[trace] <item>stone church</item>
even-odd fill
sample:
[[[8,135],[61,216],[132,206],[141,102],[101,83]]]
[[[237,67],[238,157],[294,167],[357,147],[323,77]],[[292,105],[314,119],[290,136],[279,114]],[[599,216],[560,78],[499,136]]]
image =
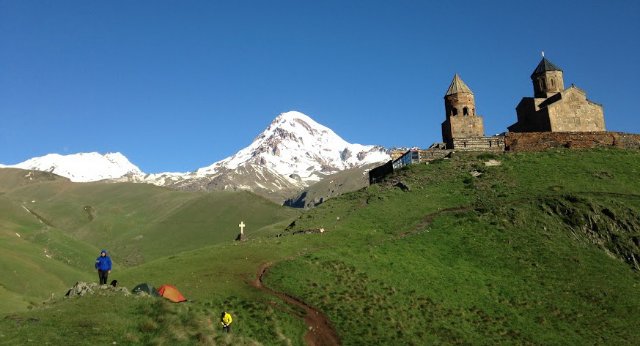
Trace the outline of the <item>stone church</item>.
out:
[[[512,132],[596,132],[605,131],[603,106],[587,99],[585,91],[573,85],[568,88],[564,89],[563,71],[544,57],[530,76],[533,83],[534,97],[524,97],[516,107],[517,117],[517,122],[507,128]]]
[[[535,97],[524,97],[516,107],[518,122],[508,127],[509,132],[493,136],[485,136],[483,118],[476,113],[475,97],[468,85],[456,73],[444,96],[445,112],[446,119],[441,124],[443,143],[434,143],[429,149],[403,149],[391,154],[394,159],[369,171],[369,184],[376,183],[395,170],[408,165],[445,158],[454,151],[481,151],[485,152],[520,151],[538,151],[550,148],[579,148],[612,147],[640,150],[640,135],[605,131],[603,106],[587,99],[585,91],[573,85],[564,89],[563,71],[543,56],[542,60],[531,74]]]
[[[533,83],[534,97],[524,97],[516,107],[517,119],[516,123],[508,127],[509,132],[513,133],[532,132],[561,132],[565,133],[580,132],[605,132],[603,106],[587,99],[585,91],[573,85],[568,88],[564,89],[563,71],[544,57],[530,76]],[[474,94],[456,73],[444,97],[446,118],[442,125],[442,136],[446,149],[465,150],[504,150],[504,136],[485,137],[484,133],[483,118],[476,113]]]

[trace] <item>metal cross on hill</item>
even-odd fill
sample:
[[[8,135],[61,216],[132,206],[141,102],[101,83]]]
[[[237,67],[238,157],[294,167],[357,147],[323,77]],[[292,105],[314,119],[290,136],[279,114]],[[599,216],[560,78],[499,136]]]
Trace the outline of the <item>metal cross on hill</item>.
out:
[[[245,225],[242,220],[241,222],[238,226],[240,227],[240,233],[241,235],[245,234],[243,232]]]

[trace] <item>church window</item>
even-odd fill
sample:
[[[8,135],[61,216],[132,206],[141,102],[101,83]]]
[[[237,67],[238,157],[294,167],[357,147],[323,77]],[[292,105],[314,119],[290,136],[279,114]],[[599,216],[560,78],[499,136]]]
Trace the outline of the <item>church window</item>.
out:
[[[540,78],[539,81],[539,87],[541,91],[544,91],[546,88],[546,83],[544,79],[545,78]]]
[[[468,116],[469,114],[468,108],[466,107],[464,107],[463,110],[463,114],[464,116]]]
[[[457,108],[453,107],[452,110],[452,115],[455,116],[459,113],[458,112]]]
[[[550,79],[551,86],[552,88],[555,87],[555,83],[553,78]]]

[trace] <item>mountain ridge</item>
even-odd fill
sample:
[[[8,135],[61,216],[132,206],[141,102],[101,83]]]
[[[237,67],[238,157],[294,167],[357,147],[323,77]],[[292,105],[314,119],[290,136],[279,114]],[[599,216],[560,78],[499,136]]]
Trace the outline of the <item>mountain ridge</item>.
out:
[[[138,167],[130,162],[124,155],[119,152],[111,152],[104,154],[96,152],[64,155],[53,153],[38,157],[32,158],[20,163],[13,165],[0,165],[3,168],[18,168],[28,170],[33,170],[53,173],[69,179],[74,182],[89,182],[102,180],[116,178],[129,174],[137,175],[144,174]]]
[[[190,172],[169,172],[146,174],[119,152],[103,154],[95,152],[66,155],[52,154],[30,159],[19,164],[1,167],[7,167],[50,172],[70,179],[75,182],[86,182],[104,180],[115,182],[126,182],[145,183],[177,189],[188,190],[247,190],[260,194],[280,203],[305,188],[332,174],[348,169],[357,168],[389,160],[390,156],[385,148],[379,146],[348,143],[329,128],[318,123],[306,114],[296,111],[289,111],[278,115],[263,132],[258,135],[251,144],[226,158]]]

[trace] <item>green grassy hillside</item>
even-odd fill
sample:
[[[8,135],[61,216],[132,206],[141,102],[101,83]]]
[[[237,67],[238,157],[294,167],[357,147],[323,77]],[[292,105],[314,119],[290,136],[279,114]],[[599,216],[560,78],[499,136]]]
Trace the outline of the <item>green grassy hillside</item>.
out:
[[[276,205],[265,199],[246,192],[222,192],[208,193],[175,191],[144,184],[74,183],[47,173],[38,174],[26,171],[0,169],[0,238],[4,240],[0,244],[0,284],[4,291],[0,296],[2,311],[24,309],[57,293],[64,292],[77,281],[94,280],[93,263],[101,248],[108,249],[118,270],[158,258],[223,242],[232,243],[239,231],[238,223],[243,220],[247,226],[246,235],[274,232],[269,228],[280,223],[286,225],[297,215],[297,211]]]
[[[48,182],[55,181],[60,182],[69,181],[65,178],[52,173],[37,171],[30,171],[12,168],[0,168],[0,195],[7,191],[12,190],[18,187],[42,182]]]
[[[114,296],[94,296],[54,300],[25,312],[14,312],[0,319],[0,344],[22,344],[31,341],[136,344],[302,345],[307,328],[299,308],[252,284],[263,264],[273,264],[263,277],[265,286],[296,297],[326,314],[344,345],[491,344],[640,344],[640,278],[638,263],[640,257],[640,151],[601,150],[576,151],[560,150],[525,154],[456,154],[452,159],[404,168],[381,184],[331,199],[293,220],[287,209],[273,208],[287,216],[266,219],[266,211],[253,220],[242,214],[245,223],[264,222],[244,243],[216,239],[203,232],[208,219],[203,212],[223,206],[228,197],[200,195],[181,203],[168,199],[166,216],[154,215],[164,197],[159,197],[153,206],[129,217],[139,222],[126,221],[126,212],[135,202],[100,204],[103,199],[92,199],[58,189],[54,197],[30,205],[45,205],[33,211],[49,222],[50,215],[70,215],[77,209],[60,212],[53,200],[94,208],[93,221],[72,215],[49,226],[65,233],[74,240],[97,247],[86,227],[102,217],[101,225],[139,225],[139,229],[116,234],[116,257],[136,252],[132,237],[148,244],[142,259],[130,258],[130,265],[120,267],[113,275],[130,288],[141,282],[175,284],[191,302],[175,305],[162,300]],[[2,206],[13,214],[2,224],[27,233],[45,227],[14,202],[35,200],[37,188],[22,186],[19,191],[5,192]],[[235,315],[234,333],[224,336],[216,323],[219,312],[224,309]],[[156,249],[148,231],[176,233],[180,227],[188,231]],[[499,160],[499,166],[485,166],[488,160]],[[224,220],[228,210],[212,217]],[[237,203],[250,203],[236,194]],[[323,228],[325,233],[303,232]],[[112,211],[122,207],[121,215]]]
[[[456,343],[581,344],[593,342],[608,344],[638,344],[640,331],[632,326],[640,324],[639,308],[640,278],[636,262],[640,258],[640,184],[635,177],[640,171],[640,153],[604,150],[599,151],[561,151],[508,155],[462,155],[426,166],[412,166],[382,184],[327,203],[324,207],[310,212],[297,222],[296,227],[309,228],[329,224],[348,246],[313,252],[279,264],[270,273],[268,284],[280,290],[302,297],[328,314],[338,327],[345,344],[395,344]],[[488,159],[499,159],[502,164],[496,167],[484,166]],[[395,185],[400,181],[411,190],[404,192]],[[469,172],[482,173],[474,178]]]

